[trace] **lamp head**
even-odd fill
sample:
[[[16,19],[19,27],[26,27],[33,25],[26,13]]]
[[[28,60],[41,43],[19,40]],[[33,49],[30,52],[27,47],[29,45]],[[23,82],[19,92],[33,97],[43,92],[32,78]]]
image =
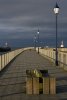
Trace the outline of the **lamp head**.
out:
[[[57,3],[56,4],[54,8],[54,13],[57,14],[59,13],[59,7]]]
[[[38,28],[37,34],[39,34],[39,30]]]

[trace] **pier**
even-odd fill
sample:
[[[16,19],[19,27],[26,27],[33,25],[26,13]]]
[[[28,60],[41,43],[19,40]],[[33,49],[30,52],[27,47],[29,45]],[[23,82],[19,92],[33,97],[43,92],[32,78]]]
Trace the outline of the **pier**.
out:
[[[67,100],[67,71],[65,70],[61,67],[61,63],[60,66],[55,66],[54,60],[52,58],[50,61],[50,56],[48,60],[48,57],[43,55],[43,49],[41,49],[41,51],[38,55],[37,51],[36,51],[32,48],[33,49],[29,48],[31,49],[27,48],[29,49],[24,49],[20,50],[17,54],[17,50],[16,52],[11,52],[13,53],[9,56],[8,57],[5,53],[6,57],[2,55],[1,56],[0,58],[1,60],[1,65],[0,70],[1,68],[0,75],[0,100],[24,100],[22,99],[27,100]],[[49,75],[52,76],[56,77],[56,94],[52,95],[43,95],[45,94],[33,95],[34,94],[30,95],[26,94],[26,70],[30,70],[29,69],[31,70],[36,69],[41,70],[39,69],[46,70],[44,69],[48,70]],[[5,59],[7,60],[5,61],[6,60],[2,60],[1,58]],[[45,52],[47,52],[46,50],[45,48]],[[11,57],[11,55],[12,55],[14,56]],[[10,57],[10,60],[9,58]]]

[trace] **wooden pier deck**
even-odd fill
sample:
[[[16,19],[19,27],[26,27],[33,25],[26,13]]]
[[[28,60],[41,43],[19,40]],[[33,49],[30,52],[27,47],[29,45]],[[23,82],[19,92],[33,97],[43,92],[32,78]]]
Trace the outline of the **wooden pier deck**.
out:
[[[67,71],[66,73],[63,69],[59,69],[61,68],[55,66],[55,65],[45,58],[36,53],[34,50],[28,50],[26,51],[25,51],[13,60],[4,70],[0,72],[0,100],[67,100]],[[26,92],[26,70],[29,69],[48,69],[49,74],[56,77],[57,80],[56,85],[57,83],[56,89],[57,87],[57,91],[56,95],[46,95],[42,94],[38,95],[27,95]]]

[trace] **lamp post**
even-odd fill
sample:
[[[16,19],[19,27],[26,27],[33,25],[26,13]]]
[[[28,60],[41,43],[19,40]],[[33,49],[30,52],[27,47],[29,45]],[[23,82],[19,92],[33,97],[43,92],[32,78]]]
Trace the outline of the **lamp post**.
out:
[[[34,41],[34,47],[36,51],[36,36],[35,34]]]
[[[57,67],[58,65],[58,56],[57,43],[57,17],[59,13],[59,7],[57,3],[56,2],[56,6],[54,8],[54,12],[56,16],[56,58],[55,63]]]
[[[37,32],[38,40],[38,55],[39,53],[39,28]]]

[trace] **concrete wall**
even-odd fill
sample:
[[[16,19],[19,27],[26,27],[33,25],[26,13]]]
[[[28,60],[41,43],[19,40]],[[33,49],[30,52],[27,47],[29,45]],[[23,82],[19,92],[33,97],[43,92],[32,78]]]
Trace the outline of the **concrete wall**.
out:
[[[30,47],[27,48],[24,48],[15,50],[10,52],[4,53],[6,54],[1,54],[0,57],[0,71],[9,63],[11,63],[9,62],[13,59],[18,55],[24,51],[30,49],[34,49]]]
[[[58,58],[59,66],[64,69],[67,70],[67,48],[58,48]],[[55,53],[55,48],[45,48],[43,49],[39,48],[39,50],[40,54],[50,60],[54,63],[55,63],[55,56],[56,58]],[[38,48],[36,48],[36,51],[38,51]]]

